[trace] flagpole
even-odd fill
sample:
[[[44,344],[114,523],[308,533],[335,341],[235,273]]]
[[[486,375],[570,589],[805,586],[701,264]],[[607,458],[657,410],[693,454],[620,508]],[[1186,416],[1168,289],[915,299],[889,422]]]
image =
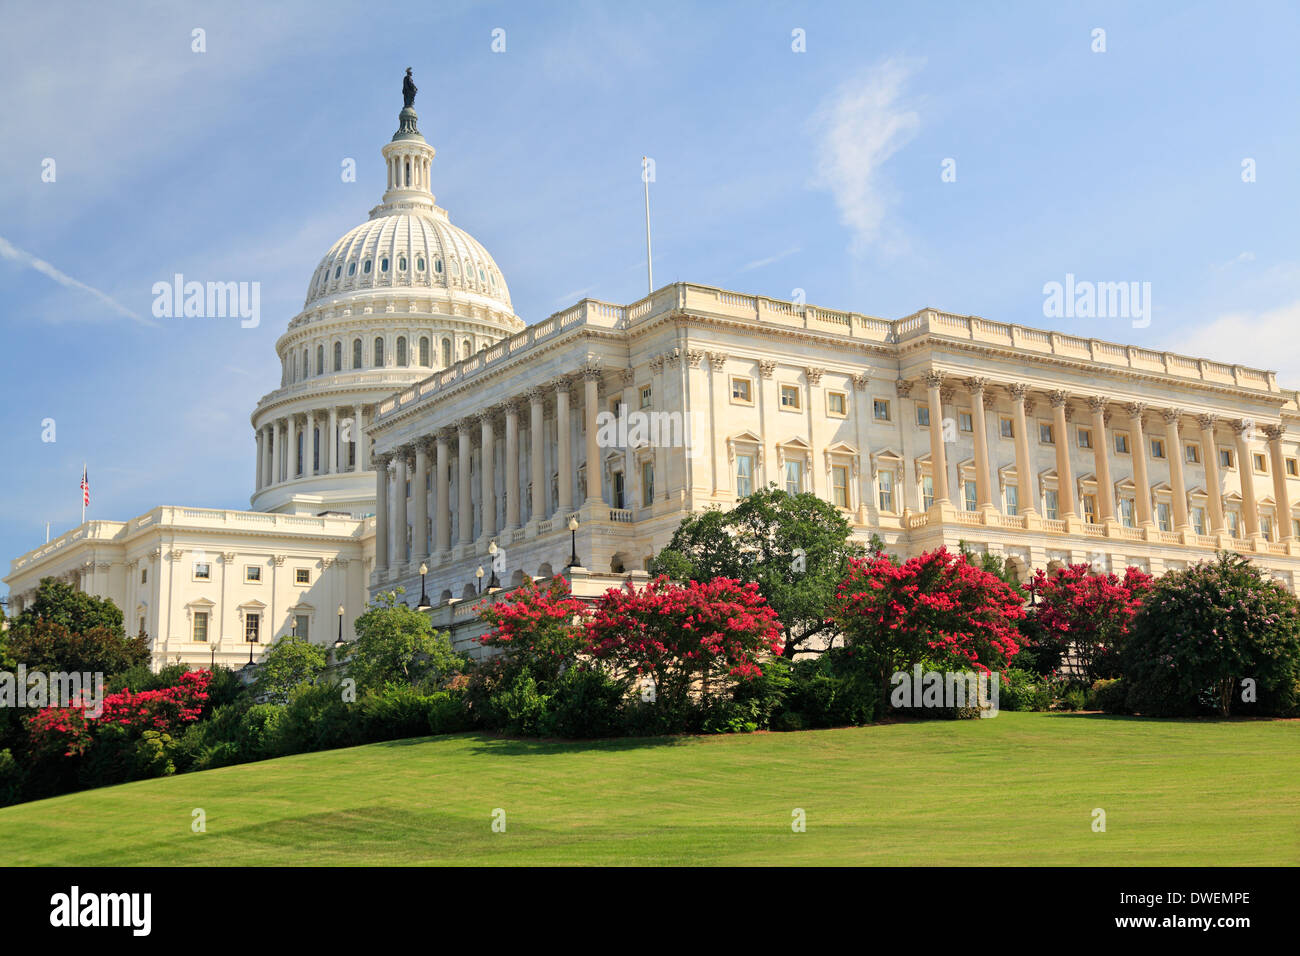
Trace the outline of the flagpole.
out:
[[[86,494],[85,484],[87,476],[86,462],[83,460],[83,483],[81,489],[81,523],[85,524]]]
[[[645,201],[646,236],[647,256],[648,295],[654,292],[653,279],[651,249],[651,240],[649,194],[648,186],[649,182],[648,158],[643,155],[643,178]]]

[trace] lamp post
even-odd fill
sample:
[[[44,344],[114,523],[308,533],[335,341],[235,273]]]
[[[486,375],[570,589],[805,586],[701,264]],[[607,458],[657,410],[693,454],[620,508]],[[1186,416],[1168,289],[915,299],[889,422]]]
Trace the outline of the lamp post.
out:
[[[419,602],[416,608],[417,611],[425,611],[430,609],[431,605],[427,596],[426,586],[427,564],[422,563],[419,569],[421,576],[421,594]]]
[[[490,544],[488,550],[491,559],[491,565],[492,569],[488,585],[489,592],[499,588],[500,586],[496,573],[495,565],[496,563],[495,558],[499,550],[494,539]]]
[[[571,532],[571,555],[569,561],[569,568],[580,566],[579,558],[576,553],[576,534],[579,524],[576,513],[569,518],[568,527]]]
[[[343,622],[345,611],[344,605],[340,604],[337,609],[338,625],[338,634],[336,642],[336,647],[344,643],[342,633]]]
[[[484,568],[480,565],[475,572],[476,580],[476,592],[481,594],[482,588],[482,581],[484,574]]]

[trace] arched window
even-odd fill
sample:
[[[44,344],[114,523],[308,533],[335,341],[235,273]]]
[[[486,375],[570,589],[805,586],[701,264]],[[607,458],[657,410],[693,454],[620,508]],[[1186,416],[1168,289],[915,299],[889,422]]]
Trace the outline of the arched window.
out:
[[[337,279],[341,276],[342,268],[341,264],[336,267],[334,278]]]
[[[452,258],[451,263],[452,274],[456,276],[460,276],[460,268],[457,260]]]
[[[452,363],[452,344],[450,339],[444,338],[442,341],[442,366],[449,367]]]
[[[316,365],[316,374],[319,375],[324,374],[325,370],[325,356],[323,344],[318,344],[317,348]]]
[[[434,260],[434,271],[438,274],[442,274],[443,268],[442,261],[440,257],[436,257]]]
[[[384,340],[380,337],[376,337],[374,341],[374,367],[382,367],[384,363]]]
[[[380,271],[383,273],[387,273],[389,266],[389,259],[386,257],[382,257],[380,264]]]
[[[335,342],[333,346],[333,369],[336,373],[342,370],[343,357],[342,342]]]
[[[364,261],[363,268],[363,273],[368,275],[371,271],[372,264],[372,260],[368,259]]]
[[[399,271],[405,272],[407,269],[407,260],[405,256],[399,256],[398,267]]]
[[[352,348],[353,358],[352,367],[355,369],[361,369],[363,360],[362,351],[362,340],[358,338],[354,340]]]
[[[472,344],[470,339],[464,339],[462,346],[462,359],[467,359],[471,357],[472,353]]]
[[[419,344],[419,364],[423,367],[428,367],[431,365],[430,344],[430,339],[426,336],[421,336]]]
[[[407,340],[405,336],[398,336],[396,344],[396,364],[400,367],[404,367],[408,365],[407,345]]]
[[[422,255],[416,258],[416,271],[421,272],[425,271],[425,261]]]
[[[348,275],[351,276],[355,275],[356,267],[356,262],[350,262],[348,268]]]

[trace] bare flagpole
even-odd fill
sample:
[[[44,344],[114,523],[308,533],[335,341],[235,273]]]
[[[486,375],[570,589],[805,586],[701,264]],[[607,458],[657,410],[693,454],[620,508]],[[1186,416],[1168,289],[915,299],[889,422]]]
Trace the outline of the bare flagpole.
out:
[[[649,160],[643,155],[643,178],[645,202],[646,236],[647,258],[648,293],[652,294],[654,290],[652,264],[649,195]]]

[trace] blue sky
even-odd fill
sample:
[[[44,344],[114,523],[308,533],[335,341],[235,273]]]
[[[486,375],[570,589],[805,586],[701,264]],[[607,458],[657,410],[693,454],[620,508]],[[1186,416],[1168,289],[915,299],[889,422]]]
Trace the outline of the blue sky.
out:
[[[93,518],[126,519],[161,503],[247,508],[256,451],[247,415],[280,378],[272,344],[299,308],[318,258],[380,199],[380,148],[396,127],[403,68],[414,67],[421,129],[438,150],[432,183],[440,204],[495,255],[521,316],[532,323],[586,295],[626,303],[645,293],[640,156],[656,159],[652,201],[656,285],[682,279],[785,298],[802,288],[810,303],[895,318],[926,306],[1280,370],[1284,387],[1300,387],[1300,229],[1300,127],[1300,13],[1287,3],[1203,4],[811,4],[533,3],[31,4],[7,3],[0,43],[0,373],[6,454],[0,474],[0,559],[5,562],[78,522],[80,463],[89,462]],[[262,283],[262,324],[244,330],[235,319],[151,320],[152,284],[179,272],[192,278]],[[1044,319],[1043,285],[1069,274],[1097,281],[1150,281],[1155,315],[1139,330],[1127,319]],[[206,30],[206,53],[191,52],[193,28]],[[341,162],[356,159],[357,182],[341,181]],[[41,182],[44,159],[55,159],[56,182]],[[1256,182],[1242,182],[1242,160],[1255,160]],[[42,442],[42,420],[53,418],[57,440]],[[941,181],[942,163],[956,160],[956,182]],[[505,30],[505,53],[490,49],[496,28]],[[1095,28],[1105,29],[1105,53],[1093,52]],[[806,52],[793,52],[793,30],[804,30]]]

